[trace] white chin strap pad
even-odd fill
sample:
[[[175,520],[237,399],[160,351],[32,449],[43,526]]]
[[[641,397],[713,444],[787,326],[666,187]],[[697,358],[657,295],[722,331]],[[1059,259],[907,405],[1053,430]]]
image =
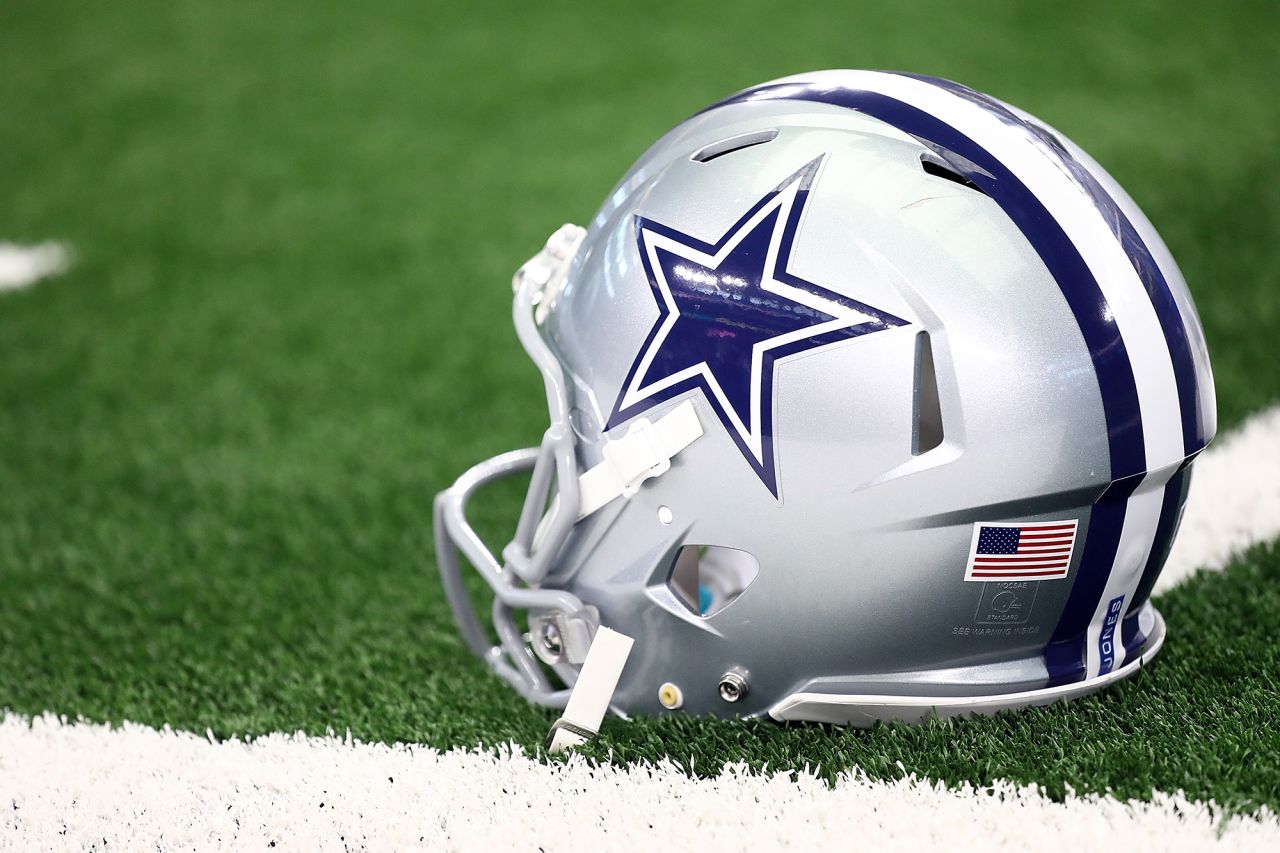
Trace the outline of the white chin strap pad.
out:
[[[607,442],[602,451],[604,460],[579,476],[579,521],[617,498],[634,496],[645,480],[665,473],[671,467],[671,459],[704,434],[692,400],[686,400],[654,423],[642,418],[634,423],[623,437]],[[562,752],[595,737],[608,708],[633,644],[633,638],[601,626],[595,634],[563,714],[549,732],[545,746],[551,754]]]
[[[607,442],[602,449],[604,460],[579,476],[579,521],[618,497],[632,497],[644,480],[663,474],[670,468],[671,459],[704,433],[692,400],[687,400],[655,422],[643,419],[634,422],[624,437]]]
[[[596,736],[633,645],[633,638],[601,626],[596,633],[562,716],[552,727],[547,738],[546,747],[550,753],[558,753],[576,746]]]

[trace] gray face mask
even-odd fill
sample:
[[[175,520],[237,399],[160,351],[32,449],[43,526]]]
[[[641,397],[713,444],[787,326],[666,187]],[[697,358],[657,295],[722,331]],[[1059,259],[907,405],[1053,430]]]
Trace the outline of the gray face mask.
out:
[[[551,423],[539,447],[507,453],[476,466],[435,500],[436,546],[444,587],[466,643],[527,700],[567,710],[553,738],[562,746],[592,734],[602,713],[692,713],[848,723],[994,712],[1081,695],[1135,672],[1162,644],[1165,625],[1147,599],[1174,538],[1194,459],[1217,429],[1212,379],[1198,316],[1177,266],[1141,211],[1105,171],[1066,138],[1006,104],[946,81],[875,72],[819,72],[756,87],[701,112],[666,135],[627,173],[586,230],[565,225],[515,277],[514,326],[546,386]],[[487,481],[531,472],[529,492],[513,540],[495,557],[466,522],[466,501]],[[493,587],[493,646],[464,589],[459,554]]]

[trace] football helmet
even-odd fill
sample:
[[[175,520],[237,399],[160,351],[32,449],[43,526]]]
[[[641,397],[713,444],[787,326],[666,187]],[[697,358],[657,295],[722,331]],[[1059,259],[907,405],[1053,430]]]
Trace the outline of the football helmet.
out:
[[[565,225],[514,278],[515,331],[543,377],[552,421],[539,446],[498,456],[466,472],[435,504],[436,543],[444,587],[467,644],[525,698],[567,711],[559,724],[569,742],[591,735],[607,705],[620,714],[685,712],[852,724],[993,712],[1083,695],[1132,674],[1160,649],[1166,626],[1148,598],[1176,534],[1194,460],[1217,429],[1213,382],[1201,324],[1181,273],[1151,223],[1110,175],[1061,133],[1007,103],[946,80],[896,73],[830,70],[778,80],[733,95],[683,122],[653,145],[620,181],[586,229]],[[513,540],[495,556],[466,522],[466,503],[484,483],[526,471],[532,477]],[[459,553],[494,589],[491,641],[464,588]]]

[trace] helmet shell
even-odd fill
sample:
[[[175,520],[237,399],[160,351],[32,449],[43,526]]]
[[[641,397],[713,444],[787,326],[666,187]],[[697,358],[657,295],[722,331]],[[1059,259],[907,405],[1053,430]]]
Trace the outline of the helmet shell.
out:
[[[1100,167],[1053,130],[1034,124],[1060,147],[1037,145],[1025,127],[1009,126],[1010,145],[1056,169],[1068,158],[1110,196],[1160,269],[1194,367],[1192,441],[1156,438],[1137,407],[1115,403],[1079,313],[1078,289],[1012,210],[996,175],[960,150],[887,118],[889,111],[851,108],[829,94],[876,89],[866,72],[826,72],[758,87],[688,119],[649,149],[616,186],[595,217],[541,333],[567,374],[580,466],[600,463],[604,445],[641,416],[654,420],[687,399],[695,406],[705,433],[628,500],[616,500],[578,524],[546,585],[565,588],[600,610],[602,623],[638,638],[613,703],[626,711],[660,713],[659,687],[675,683],[693,713],[756,714],[799,692],[936,697],[1006,694],[1089,677],[1089,651],[1104,630],[1093,617],[1110,584],[1124,582],[1123,615],[1133,623],[1113,639],[1130,658],[1149,640],[1154,619],[1146,599],[1170,545],[1188,482],[1184,464],[1211,439],[1215,425],[1211,375],[1191,297],[1167,250],[1136,205]],[[689,388],[619,422],[619,399],[661,316],[637,223],[654,222],[709,245],[729,234],[744,214],[809,165],[813,171],[786,272],[902,322],[777,359],[771,376],[772,484],[762,480],[703,388]],[[1069,572],[1061,579],[976,582],[965,578],[978,526],[1039,522],[1077,522]],[[684,546],[730,548],[750,555],[759,567],[747,588],[709,616],[672,587],[677,558]],[[976,110],[985,97],[948,83],[903,78]],[[1114,537],[1115,517],[1152,515],[1152,521],[1109,550],[1091,543]],[[1145,439],[1140,459],[1121,458],[1123,417],[1136,418]],[[725,672],[741,674],[750,691],[728,704],[718,688]],[[1163,341],[1124,339],[1132,361]]]

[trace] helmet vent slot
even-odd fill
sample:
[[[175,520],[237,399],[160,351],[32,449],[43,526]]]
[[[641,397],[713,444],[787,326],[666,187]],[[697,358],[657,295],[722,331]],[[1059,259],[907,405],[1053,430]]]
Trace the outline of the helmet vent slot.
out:
[[[780,133],[776,128],[736,135],[711,144],[700,149],[691,156],[692,160],[704,163],[746,148],[771,142]]]
[[[980,187],[937,156],[929,153],[921,154],[920,160],[923,171],[930,175],[948,180],[980,193],[985,194]]]
[[[667,584],[678,600],[695,615],[705,618],[715,615],[737,599],[758,576],[760,563],[748,552],[723,546],[685,544],[678,553]]]
[[[938,389],[930,336],[922,330],[916,337],[915,377],[914,381],[912,454],[918,455],[928,452],[941,444],[944,436]]]

